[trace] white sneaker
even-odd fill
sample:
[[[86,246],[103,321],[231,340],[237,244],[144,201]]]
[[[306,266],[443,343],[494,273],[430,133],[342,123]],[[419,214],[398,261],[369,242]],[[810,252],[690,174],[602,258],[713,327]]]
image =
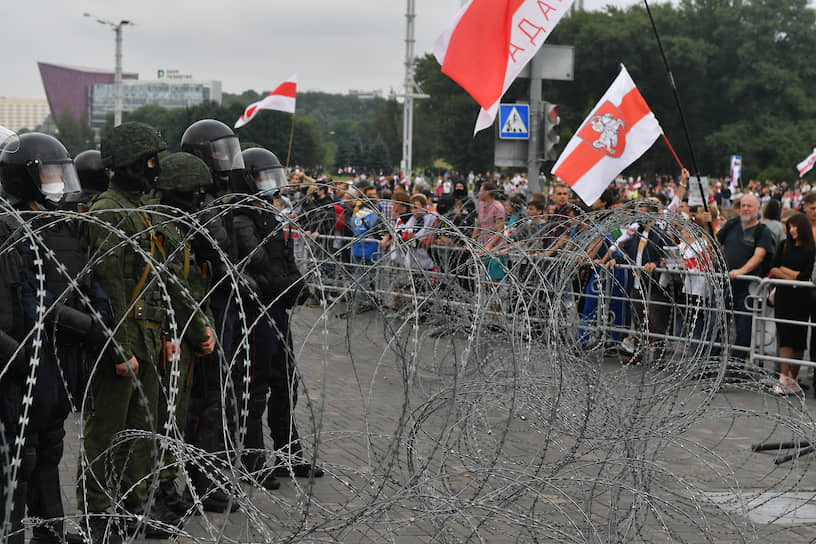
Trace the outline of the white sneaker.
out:
[[[630,354],[634,354],[635,348],[634,339],[630,336],[628,336],[622,340],[620,344],[621,349]]]
[[[793,378],[789,376],[783,376],[783,382],[785,386],[789,392],[789,394],[795,394],[797,395],[802,393],[802,390],[798,383],[798,381]]]

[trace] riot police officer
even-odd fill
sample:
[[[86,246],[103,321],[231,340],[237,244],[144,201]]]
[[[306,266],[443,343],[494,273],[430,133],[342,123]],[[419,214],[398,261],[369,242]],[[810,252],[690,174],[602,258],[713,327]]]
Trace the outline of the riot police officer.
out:
[[[181,150],[199,157],[209,168],[213,184],[207,187],[201,220],[208,230],[211,239],[217,242],[217,249],[201,236],[194,238],[194,251],[201,259],[210,262],[212,290],[210,305],[215,321],[218,349],[211,356],[198,358],[194,367],[192,394],[188,408],[187,437],[190,443],[211,453],[224,452],[226,447],[223,437],[221,391],[224,376],[232,359],[235,330],[238,325],[237,288],[229,271],[232,262],[236,262],[235,246],[230,197],[235,185],[243,181],[243,160],[238,139],[228,126],[218,120],[204,119],[191,124],[182,135]],[[188,467],[192,484],[198,494],[204,497],[204,507],[206,511],[221,512],[237,506],[229,496],[213,483],[212,477],[194,465]]]
[[[282,224],[276,216],[275,210],[263,200],[254,199],[236,210],[234,220],[239,261],[258,286],[258,299],[247,298],[247,305],[253,327],[249,344],[249,357],[236,357],[237,361],[247,360],[252,368],[238,368],[239,374],[252,376],[249,385],[249,407],[245,422],[246,435],[242,446],[249,451],[242,458],[246,469],[268,489],[280,487],[275,475],[322,476],[324,472],[304,459],[293,413],[297,400],[297,385],[288,310],[307,296],[307,290],[295,263],[292,242],[286,238]],[[246,175],[244,192],[270,199],[286,184],[284,170],[278,158],[270,151],[260,148],[251,148],[243,152]],[[261,421],[265,408],[274,449],[282,454],[281,463],[266,467]],[[245,383],[238,378],[235,383]]]
[[[78,192],[66,194],[62,203],[62,209],[83,213],[87,211],[93,198],[108,189],[110,179],[109,172],[103,165],[101,155],[98,150],[87,150],[78,154],[74,159],[74,163],[82,189]]]
[[[97,221],[82,223],[81,234],[90,251],[94,274],[109,297],[116,326],[113,332],[114,356],[111,363],[97,365],[93,377],[93,399],[98,408],[88,415],[83,430],[84,451],[79,460],[77,486],[77,499],[80,510],[88,513],[91,532],[94,541],[101,541],[112,528],[106,526],[108,517],[104,515],[112,506],[111,497],[121,497],[120,503],[125,509],[126,531],[140,531],[147,522],[146,533],[147,537],[166,537],[170,534],[151,522],[155,520],[172,525],[180,525],[180,517],[166,509],[145,509],[152,472],[152,440],[140,438],[114,446],[114,435],[127,429],[158,433],[157,411],[160,365],[163,356],[169,360],[176,348],[172,343],[163,341],[162,334],[168,315],[167,299],[163,295],[160,273],[164,253],[150,215],[141,209],[143,195],[152,188],[160,172],[158,153],[166,147],[154,128],[142,123],[127,122],[111,130],[102,140],[101,153],[104,166],[113,172],[109,188],[95,199],[89,211]],[[115,474],[107,474],[106,467],[109,449],[114,447]],[[163,284],[169,289],[174,283],[168,280]],[[107,488],[109,481],[117,486],[113,489]]]
[[[33,543],[64,542],[59,465],[63,455],[64,422],[71,408],[65,386],[77,396],[83,388],[71,378],[78,376],[81,360],[80,343],[84,342],[95,360],[101,356],[100,349],[104,342],[102,316],[107,307],[105,295],[88,273],[86,254],[80,245],[74,224],[51,213],[64,194],[79,192],[80,186],[71,158],[61,143],[51,136],[39,133],[27,133],[19,137],[17,150],[0,154],[0,183],[9,202],[21,215],[6,213],[2,219],[6,233],[5,276],[9,274],[7,257],[16,253],[21,290],[4,299],[3,307],[12,314],[22,309],[20,321],[30,333],[23,338],[19,329],[10,331],[12,338],[33,346],[31,365],[18,372],[13,366],[7,380],[2,385],[4,397],[3,425],[25,435],[24,461],[34,463],[29,477],[19,483],[26,491],[26,502],[30,516],[46,520],[33,528]],[[10,420],[15,402],[19,409],[27,410],[16,396],[22,392],[33,399],[22,426]],[[20,386],[26,375],[35,376],[34,387]],[[36,338],[41,325],[46,325],[41,338]],[[45,291],[40,290],[40,280],[43,276]]]

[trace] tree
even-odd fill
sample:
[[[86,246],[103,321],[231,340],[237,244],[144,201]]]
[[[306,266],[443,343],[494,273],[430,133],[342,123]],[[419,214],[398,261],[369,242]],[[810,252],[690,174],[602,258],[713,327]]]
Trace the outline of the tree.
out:
[[[368,147],[366,155],[365,164],[367,168],[376,172],[390,170],[392,165],[388,149],[382,137],[378,135],[374,142]]]
[[[58,132],[57,137],[67,150],[72,157],[92,147],[93,137],[92,133],[90,129],[87,117],[83,116],[81,120],[77,122],[70,111],[65,109],[56,120],[56,124]]]

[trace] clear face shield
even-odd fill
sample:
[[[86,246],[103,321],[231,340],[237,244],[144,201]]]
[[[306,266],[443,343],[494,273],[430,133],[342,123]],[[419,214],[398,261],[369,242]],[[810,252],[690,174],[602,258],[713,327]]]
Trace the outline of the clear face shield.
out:
[[[20,140],[18,135],[14,132],[0,125],[0,153],[16,153],[20,148]]]
[[[214,170],[218,172],[225,172],[244,169],[244,164],[239,142],[237,137],[231,136],[211,142],[210,147]]]
[[[32,166],[35,170],[34,174],[40,181],[40,191],[46,199],[52,202],[59,202],[63,195],[78,192],[82,189],[73,163],[69,158],[64,161],[44,163],[38,163]]]
[[[286,178],[283,167],[276,167],[259,171],[254,177],[255,186],[259,192],[271,195],[278,192],[286,183]]]

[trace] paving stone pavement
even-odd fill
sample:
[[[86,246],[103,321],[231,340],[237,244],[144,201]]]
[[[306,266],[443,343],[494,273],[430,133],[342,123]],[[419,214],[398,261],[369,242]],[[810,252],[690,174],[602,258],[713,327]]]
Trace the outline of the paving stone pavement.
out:
[[[189,518],[177,542],[382,542],[411,543],[463,541],[475,534],[487,542],[550,542],[583,541],[588,527],[572,519],[577,511],[574,502],[591,495],[591,504],[580,504],[596,531],[587,541],[616,541],[596,536],[621,533],[603,529],[603,524],[626,525],[614,517],[638,500],[666,500],[659,508],[664,518],[632,520],[632,532],[619,541],[640,542],[666,541],[707,542],[769,541],[810,542],[816,539],[816,520],[801,524],[753,524],[737,512],[729,514],[703,497],[703,493],[749,492],[770,489],[816,493],[816,472],[810,472],[810,456],[776,467],[771,453],[751,453],[752,443],[791,439],[784,418],[793,412],[809,419],[816,408],[812,393],[802,402],[730,387],[715,393],[703,413],[696,413],[690,426],[667,427],[666,444],[651,458],[627,458],[627,462],[653,464],[652,497],[581,488],[580,479],[558,474],[562,489],[554,485],[548,493],[525,496],[525,480],[539,477],[525,473],[525,462],[540,456],[556,463],[580,440],[568,433],[548,433],[547,422],[531,410],[514,412],[511,422],[501,412],[484,412],[485,425],[502,429],[501,455],[495,465],[504,480],[500,486],[470,470],[479,466],[480,444],[457,444],[459,461],[433,448],[457,424],[445,410],[423,413],[429,402],[444,406],[446,388],[472,371],[459,358],[473,339],[452,335],[429,339],[427,327],[388,321],[375,312],[345,320],[304,307],[298,308],[292,321],[298,362],[303,381],[297,419],[309,453],[316,447],[325,478],[285,480],[279,491],[267,492],[242,483],[242,509],[234,514]],[[74,483],[81,428],[74,414],[66,424],[66,448],[60,471],[66,516],[77,516]],[[588,475],[608,451],[578,451],[573,474]],[[550,526],[566,532],[523,532],[525,510],[534,520],[549,519]],[[675,410],[690,413],[707,397],[705,391],[691,392]],[[619,376],[620,362],[608,359],[597,363],[607,374]],[[476,430],[465,436],[482,436],[485,451],[498,440],[493,434]],[[411,478],[422,472],[417,464],[425,463],[433,477],[416,484]],[[396,364],[395,351],[407,354],[410,365]],[[699,511],[698,523],[690,522],[687,512]],[[617,475],[605,465],[610,479]],[[431,510],[449,515],[426,515]],[[672,504],[678,516],[671,520]],[[671,527],[671,539],[663,530]],[[625,465],[618,476],[625,478]]]

